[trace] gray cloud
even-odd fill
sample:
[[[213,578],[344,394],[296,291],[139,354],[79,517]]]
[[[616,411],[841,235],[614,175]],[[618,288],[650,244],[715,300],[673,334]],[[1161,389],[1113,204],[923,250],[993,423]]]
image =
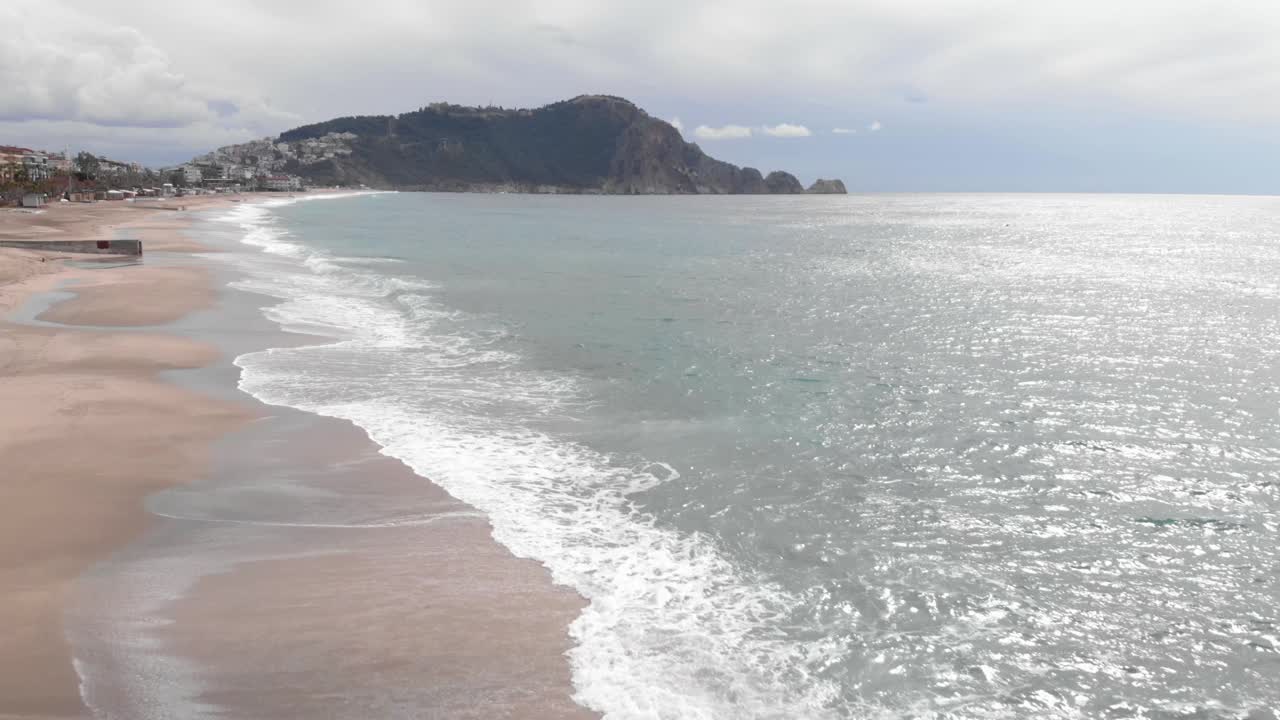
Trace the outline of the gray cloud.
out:
[[[269,3],[241,0],[163,5],[154,2],[74,4],[67,0],[5,0],[0,15],[0,117],[112,126],[185,128],[156,138],[188,142],[193,127],[214,138],[234,129],[254,135],[341,114],[403,111],[434,100],[528,106],[587,92],[623,94],[656,111],[730,115],[756,126],[768,118],[740,114],[746,105],[777,110],[808,124],[825,120],[798,110],[820,97],[831,121],[854,112],[885,113],[926,97],[933,117],[1054,112],[1157,114],[1193,121],[1260,125],[1280,118],[1280,4],[1230,0],[1214,4],[1094,0],[1055,5],[1014,0],[889,2],[885,0],[739,0],[733,4],[652,0],[643,4],[605,4],[583,0],[520,4],[490,0],[369,0],[357,12],[344,0]]]

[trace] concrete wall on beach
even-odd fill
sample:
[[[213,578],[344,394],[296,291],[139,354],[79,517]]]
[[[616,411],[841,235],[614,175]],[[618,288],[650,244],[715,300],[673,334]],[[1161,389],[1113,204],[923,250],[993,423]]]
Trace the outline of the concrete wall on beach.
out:
[[[0,247],[4,247],[40,251],[138,256],[142,256],[142,241],[135,239],[113,239],[111,240],[0,240]]]

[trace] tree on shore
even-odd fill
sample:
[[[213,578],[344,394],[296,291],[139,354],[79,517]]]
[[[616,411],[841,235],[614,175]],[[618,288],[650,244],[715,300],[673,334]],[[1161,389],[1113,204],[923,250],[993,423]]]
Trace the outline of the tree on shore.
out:
[[[100,163],[98,158],[92,154],[85,151],[82,151],[76,155],[74,167],[81,181],[95,179],[100,171]]]

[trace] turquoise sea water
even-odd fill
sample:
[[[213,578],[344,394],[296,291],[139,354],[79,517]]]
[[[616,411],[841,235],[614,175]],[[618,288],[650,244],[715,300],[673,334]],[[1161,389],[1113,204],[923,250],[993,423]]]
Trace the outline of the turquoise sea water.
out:
[[[224,218],[244,232],[241,287],[280,299],[267,314],[285,327],[330,336],[333,343],[242,355],[242,387],[262,400],[352,420],[395,457],[489,515],[500,543],[543,564],[591,603],[572,627],[574,681],[579,701],[614,718],[1036,717],[1265,718],[1280,699],[1280,202],[1269,198],[1121,196],[580,197],[384,194],[239,208]]]

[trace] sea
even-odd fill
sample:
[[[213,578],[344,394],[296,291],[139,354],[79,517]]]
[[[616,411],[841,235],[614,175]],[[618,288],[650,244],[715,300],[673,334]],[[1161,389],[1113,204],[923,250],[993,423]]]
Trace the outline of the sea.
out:
[[[351,421],[389,455],[488,517],[497,541],[519,557],[534,559],[587,603],[569,629],[576,701],[611,718],[1276,718],[1280,694],[1280,199],[1270,197],[974,194],[723,197],[613,197],[384,193],[246,203],[213,219],[236,233],[234,288],[267,297],[265,318],[312,340],[236,356],[240,389],[266,403]]]

